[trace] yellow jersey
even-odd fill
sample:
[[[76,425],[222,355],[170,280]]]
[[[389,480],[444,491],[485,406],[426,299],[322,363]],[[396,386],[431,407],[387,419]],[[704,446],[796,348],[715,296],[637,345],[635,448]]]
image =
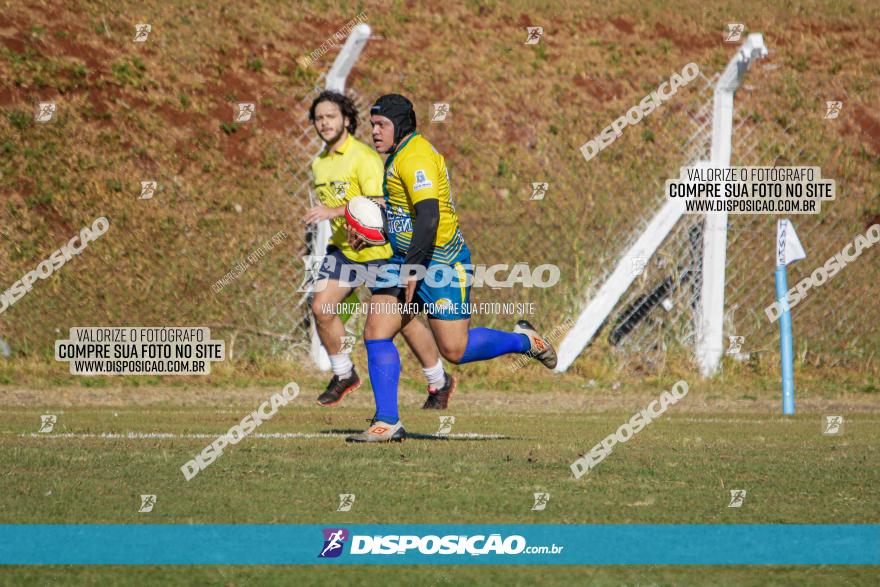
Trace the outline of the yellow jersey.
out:
[[[333,208],[343,206],[352,198],[356,196],[378,197],[382,195],[383,167],[382,159],[377,152],[367,145],[349,134],[345,141],[333,152],[324,151],[312,161],[311,167],[316,195],[322,205]],[[348,243],[345,227],[346,221],[344,215],[330,219],[331,233],[329,244],[338,248],[349,259],[355,262],[364,262],[389,258],[391,254],[390,244],[366,247],[360,251],[353,250]]]
[[[451,264],[463,254],[469,254],[459,227],[459,222],[451,192],[449,176],[444,157],[420,134],[415,132],[402,143],[395,152],[386,159],[383,191],[386,201],[386,208],[388,235],[395,256],[405,257],[411,242],[416,203],[431,198],[438,200],[440,218],[433,252],[432,261]]]

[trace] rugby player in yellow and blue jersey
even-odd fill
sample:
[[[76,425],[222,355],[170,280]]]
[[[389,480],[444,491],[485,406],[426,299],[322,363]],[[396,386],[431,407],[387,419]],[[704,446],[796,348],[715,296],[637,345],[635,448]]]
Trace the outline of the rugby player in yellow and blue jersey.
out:
[[[357,111],[351,99],[339,93],[326,90],[314,100],[308,115],[326,146],[311,164],[315,192],[320,204],[307,211],[303,221],[310,225],[329,219],[331,226],[329,244],[314,287],[312,306],[317,332],[329,356],[334,376],[317,401],[324,407],[335,406],[347,395],[359,387],[361,382],[348,353],[342,353],[343,338],[346,334],[342,321],[335,312],[336,306],[345,299],[357,284],[341,280],[343,270],[353,264],[374,268],[385,264],[392,251],[389,245],[369,247],[359,251],[354,250],[347,241],[344,214],[345,205],[353,196],[382,197],[383,170],[382,158],[370,147],[354,137],[357,126]],[[427,380],[429,392],[448,391],[454,386],[454,378],[445,373],[434,338],[422,322],[412,321],[402,333],[421,364]],[[443,409],[447,406],[434,403],[425,407]]]
[[[441,354],[449,361],[458,364],[491,359],[509,353],[527,354],[552,369],[556,364],[556,353],[552,346],[525,320],[518,321],[513,333],[486,328],[469,328],[469,301],[472,272],[470,253],[461,232],[450,188],[450,181],[444,158],[416,129],[416,119],[412,103],[400,94],[390,94],[380,97],[371,109],[372,137],[378,152],[387,154],[383,190],[386,205],[387,231],[393,254],[386,268],[396,272],[383,289],[373,289],[371,308],[364,331],[370,377],[377,409],[370,426],[365,432],[346,438],[352,442],[377,442],[403,440],[406,434],[399,417],[397,399],[401,360],[392,338],[416,319],[408,307],[411,303],[425,312]],[[350,230],[349,241],[357,250],[367,250],[357,234]],[[418,266],[426,268],[421,280],[411,269]]]

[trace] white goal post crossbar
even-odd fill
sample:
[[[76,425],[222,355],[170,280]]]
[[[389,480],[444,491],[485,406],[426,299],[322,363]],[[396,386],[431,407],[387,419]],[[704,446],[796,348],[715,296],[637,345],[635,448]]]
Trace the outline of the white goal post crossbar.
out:
[[[370,37],[372,29],[365,23],[360,23],[352,30],[325,78],[325,89],[335,91],[344,94],[346,81],[349,75]],[[318,335],[314,319],[310,312],[310,344],[312,360],[321,371],[328,371],[331,367],[328,355]],[[318,223],[314,237],[312,254],[316,256],[324,256],[330,237],[330,222],[326,220]]]
[[[559,346],[556,372],[565,372],[594,337],[637,276],[632,269],[632,258],[649,258],[653,255],[682,216],[685,204],[677,201],[667,200],[634,243],[621,256],[612,272],[586,306]],[[703,236],[703,275],[696,355],[703,376],[711,376],[717,368],[723,348],[722,335],[725,277],[727,214],[706,214]],[[711,161],[698,164],[719,167],[730,165],[732,133],[733,97],[752,61],[768,54],[761,34],[754,33],[749,35],[716,83],[714,93]]]

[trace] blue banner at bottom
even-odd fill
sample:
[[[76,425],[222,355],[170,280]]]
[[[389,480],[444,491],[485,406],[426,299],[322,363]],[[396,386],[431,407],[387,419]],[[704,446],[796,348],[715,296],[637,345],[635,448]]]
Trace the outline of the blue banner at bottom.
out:
[[[0,564],[131,564],[186,565],[421,564],[700,565],[880,565],[880,525],[429,525],[177,525],[155,524],[131,525],[13,525],[0,525]]]

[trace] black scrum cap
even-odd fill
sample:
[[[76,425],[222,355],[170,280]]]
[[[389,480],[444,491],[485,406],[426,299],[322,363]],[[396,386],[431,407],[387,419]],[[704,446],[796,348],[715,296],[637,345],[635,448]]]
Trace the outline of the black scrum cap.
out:
[[[394,148],[396,148],[399,142],[403,137],[416,130],[416,117],[413,105],[410,100],[403,96],[398,94],[387,94],[380,97],[371,108],[371,114],[381,115],[391,120],[394,126]]]

